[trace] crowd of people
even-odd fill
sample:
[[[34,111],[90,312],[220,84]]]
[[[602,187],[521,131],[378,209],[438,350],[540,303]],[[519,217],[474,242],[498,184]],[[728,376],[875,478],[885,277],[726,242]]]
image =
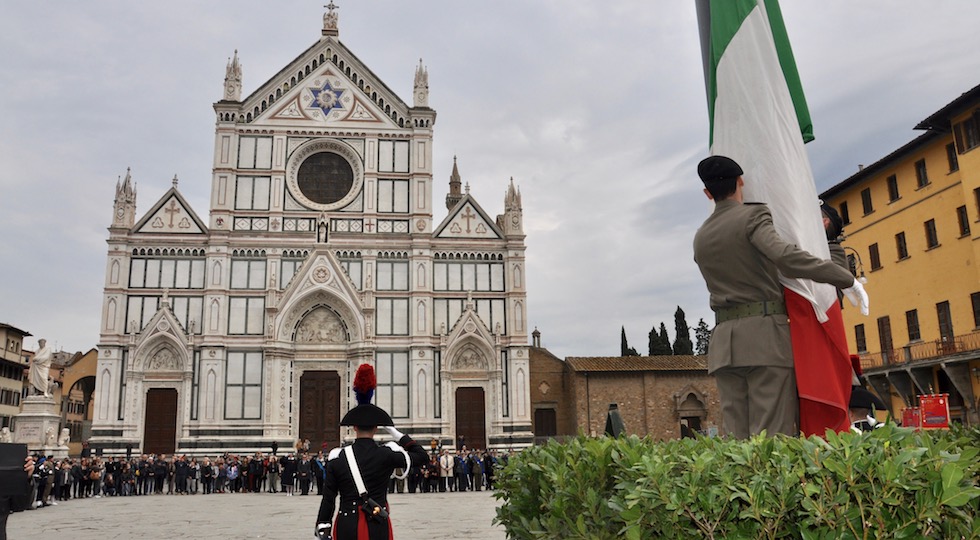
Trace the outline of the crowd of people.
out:
[[[294,451],[281,455],[258,452],[251,456],[227,454],[213,458],[147,454],[127,457],[73,457],[58,459],[36,455],[32,486],[33,508],[52,506],[71,499],[125,496],[214,494],[233,493],[282,493],[286,496],[317,494],[322,492],[327,459],[323,450],[314,454],[304,450],[307,446],[298,443]],[[398,470],[391,480],[389,492],[418,493],[493,490],[495,471],[506,464],[507,453],[499,455],[495,450],[481,451],[463,448],[453,451],[433,445],[428,463],[407,471]]]

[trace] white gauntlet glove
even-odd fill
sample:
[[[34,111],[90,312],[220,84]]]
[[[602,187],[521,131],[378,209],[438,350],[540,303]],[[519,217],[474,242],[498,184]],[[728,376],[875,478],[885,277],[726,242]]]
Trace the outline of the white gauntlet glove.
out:
[[[859,308],[861,313],[866,316],[869,315],[869,296],[861,283],[855,279],[852,286],[846,289],[842,289],[842,293],[846,296],[852,305]]]
[[[331,540],[331,527],[332,527],[330,523],[321,523],[316,525],[315,530],[315,538],[319,540]]]
[[[399,440],[405,435],[399,431],[393,426],[380,426],[396,441],[401,441]]]

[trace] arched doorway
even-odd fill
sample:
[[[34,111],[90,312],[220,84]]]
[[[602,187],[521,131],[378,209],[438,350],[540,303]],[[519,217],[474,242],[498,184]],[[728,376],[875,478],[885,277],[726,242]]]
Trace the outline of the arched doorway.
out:
[[[456,389],[455,401],[456,423],[456,431],[457,441],[462,440],[468,449],[486,449],[486,427],[485,394],[483,387],[462,387]]]
[[[340,413],[339,409],[340,395],[340,374],[335,371],[305,371],[300,378],[300,403],[299,440],[309,440],[311,453],[315,454],[320,448],[332,449],[340,446]]]
[[[173,388],[151,388],[147,392],[142,453],[167,454],[173,454],[176,449],[176,436],[178,391]]]

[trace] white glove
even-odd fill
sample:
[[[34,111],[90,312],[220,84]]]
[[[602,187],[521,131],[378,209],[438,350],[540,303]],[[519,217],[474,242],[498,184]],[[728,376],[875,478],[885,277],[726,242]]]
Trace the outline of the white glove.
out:
[[[869,315],[869,296],[861,283],[855,279],[852,286],[841,291],[848,299],[852,305],[859,308],[861,313],[866,316]]]
[[[396,441],[401,441],[399,440],[405,435],[399,431],[393,426],[380,426]]]
[[[330,523],[321,523],[316,525],[315,532],[315,538],[319,540],[331,540],[331,527],[332,527]]]

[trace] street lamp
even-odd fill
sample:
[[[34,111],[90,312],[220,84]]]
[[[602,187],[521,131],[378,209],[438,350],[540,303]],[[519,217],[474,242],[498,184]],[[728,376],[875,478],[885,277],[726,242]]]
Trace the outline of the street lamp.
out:
[[[859,253],[853,248],[845,246],[841,246],[849,256],[847,256],[850,269],[860,283],[865,284],[868,282],[863,268],[863,263]]]

